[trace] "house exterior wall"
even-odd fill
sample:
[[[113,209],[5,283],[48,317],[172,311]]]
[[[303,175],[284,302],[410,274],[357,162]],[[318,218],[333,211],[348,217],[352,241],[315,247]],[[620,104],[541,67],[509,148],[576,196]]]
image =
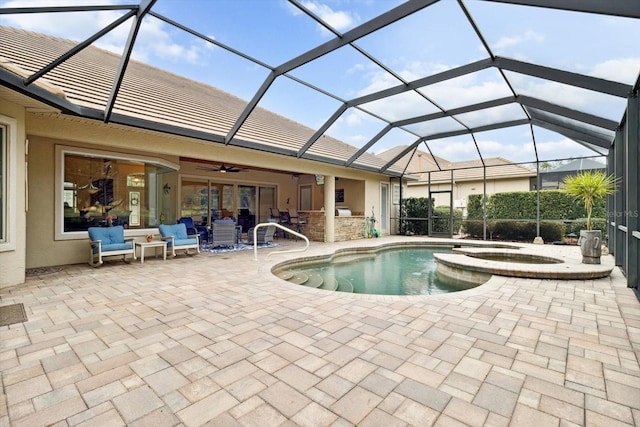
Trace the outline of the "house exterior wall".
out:
[[[87,262],[89,255],[88,239],[55,240],[55,223],[56,219],[55,204],[55,174],[60,172],[56,169],[55,153],[56,145],[63,145],[67,147],[78,147],[95,149],[124,154],[145,154],[144,148],[150,149],[154,141],[132,135],[125,136],[131,145],[140,148],[140,150],[120,149],[114,150],[109,144],[110,139],[122,137],[118,132],[106,133],[103,138],[104,145],[81,143],[64,139],[52,138],[29,134],[30,148],[29,186],[29,204],[30,208],[27,214],[27,248],[26,267],[31,268]],[[145,235],[143,230],[131,230],[131,235]],[[179,158],[167,156],[177,164]]]
[[[175,216],[179,215],[179,183],[181,178],[197,178],[262,185],[274,185],[277,189],[277,204],[280,209],[287,209],[286,199],[289,198],[289,207],[296,207],[299,183],[289,175],[262,171],[254,171],[222,177],[198,170],[192,164],[180,161],[180,156],[292,171],[302,174],[317,173],[330,177],[339,176],[349,204],[359,211],[364,210],[364,206],[379,206],[379,183],[382,175],[299,159],[184,138],[95,121],[48,113],[27,113],[23,107],[0,100],[0,115],[17,119],[18,151],[12,154],[12,160],[17,166],[17,175],[10,178],[17,184],[16,210],[18,214],[11,226],[16,229],[15,249],[0,251],[0,287],[24,283],[26,269],[88,262],[89,254],[88,236],[56,238],[56,174],[61,174],[56,158],[56,146],[97,150],[107,153],[153,157],[181,166],[179,172],[170,174],[170,186],[176,192],[175,205],[170,211]],[[29,140],[28,192],[25,182],[25,139]],[[127,236],[144,239],[145,229],[130,229],[125,231]],[[313,183],[314,206],[318,194],[324,194],[324,188]],[[27,197],[30,210],[25,210]]]
[[[26,151],[25,146],[26,135],[25,130],[25,114],[23,108],[5,100],[0,99],[0,119],[6,117],[12,127],[11,131],[15,133],[15,144],[9,154],[7,161],[10,171],[15,170],[15,175],[10,175],[4,179],[9,182],[9,194],[2,194],[9,207],[8,229],[9,241],[0,245],[0,288],[23,283],[25,279],[26,253],[26,184],[25,173],[26,169],[25,158]]]

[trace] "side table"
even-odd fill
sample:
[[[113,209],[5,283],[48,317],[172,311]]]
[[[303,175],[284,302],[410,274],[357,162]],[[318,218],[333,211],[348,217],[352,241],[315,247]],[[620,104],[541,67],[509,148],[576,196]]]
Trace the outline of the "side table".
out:
[[[145,253],[146,248],[154,248],[154,254],[157,258],[157,248],[162,248],[163,260],[166,261],[167,243],[166,241],[155,240],[150,242],[135,242],[135,246],[140,248],[140,257],[141,263],[144,263]]]

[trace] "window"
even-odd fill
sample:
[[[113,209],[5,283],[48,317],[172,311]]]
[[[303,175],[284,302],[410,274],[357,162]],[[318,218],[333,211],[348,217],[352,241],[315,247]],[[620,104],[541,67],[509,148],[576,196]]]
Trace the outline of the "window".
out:
[[[196,224],[208,224],[211,220],[235,217],[233,206],[234,185],[218,183],[207,180],[183,179],[181,183],[181,193],[180,216],[185,217],[191,217]],[[209,197],[206,196],[209,190]]]
[[[16,136],[17,120],[1,115],[0,116],[0,251],[4,251],[15,250],[16,238],[16,229],[15,224],[16,218],[17,176],[17,141]]]
[[[162,197],[165,173],[177,171],[177,166],[169,165],[166,161],[137,156],[58,146],[55,151],[60,166],[56,188],[60,192],[56,197],[56,239],[77,238],[73,233],[86,231],[89,227],[121,225],[127,229],[137,229],[142,230],[155,227],[160,223],[160,214],[163,210],[162,202],[169,204],[173,201]]]

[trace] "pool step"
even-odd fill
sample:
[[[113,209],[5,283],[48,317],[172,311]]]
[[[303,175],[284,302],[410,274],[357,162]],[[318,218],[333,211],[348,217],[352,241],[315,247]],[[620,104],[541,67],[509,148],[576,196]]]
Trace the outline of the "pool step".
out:
[[[282,271],[277,273],[277,276],[292,283],[299,285],[331,291],[335,291],[353,293],[353,285],[347,279],[340,277],[336,277],[333,275],[323,275],[318,273],[295,271],[297,272],[287,271]]]
[[[337,280],[338,284],[337,291],[342,292],[344,292],[353,293],[354,289],[352,283],[346,279],[342,278],[343,277],[338,277]]]
[[[336,291],[338,287],[338,282],[336,278],[332,275],[328,275],[324,277],[324,283],[318,288],[321,289],[331,291]]]
[[[292,271],[286,270],[281,270],[275,273],[275,275],[281,279],[285,280],[289,280],[293,277],[294,273]]]
[[[299,272],[295,272],[289,279],[287,279],[289,282],[300,285],[303,284],[308,281],[309,277],[306,273]]]
[[[301,284],[308,287],[317,288],[321,287],[324,283],[324,279],[320,274],[316,273],[307,273],[308,277],[308,280]]]

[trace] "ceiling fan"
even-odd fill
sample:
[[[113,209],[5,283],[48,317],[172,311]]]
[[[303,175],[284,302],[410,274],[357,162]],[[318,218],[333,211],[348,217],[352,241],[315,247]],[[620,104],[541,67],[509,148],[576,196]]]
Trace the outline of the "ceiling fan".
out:
[[[248,170],[244,168],[240,168],[231,166],[227,166],[223,163],[218,167],[207,167],[203,166],[197,167],[197,169],[216,172],[225,173],[231,173],[244,172],[248,171]]]

